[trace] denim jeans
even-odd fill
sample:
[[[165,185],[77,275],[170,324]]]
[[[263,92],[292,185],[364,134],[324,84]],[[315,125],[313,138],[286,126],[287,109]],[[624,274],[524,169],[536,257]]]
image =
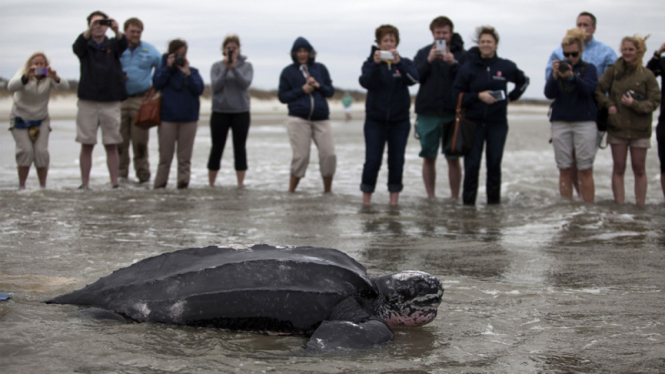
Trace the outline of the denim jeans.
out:
[[[364,133],[366,149],[366,157],[362,175],[362,181],[360,186],[361,192],[373,193],[375,189],[378,174],[381,166],[383,154],[386,143],[388,144],[388,190],[391,192],[400,192],[403,187],[402,183],[403,169],[405,158],[405,151],[410,129],[410,124],[408,120],[397,122],[379,122],[370,120],[366,120],[364,127]]]
[[[508,123],[496,124],[486,124],[479,124],[473,146],[469,153],[464,158],[463,204],[468,205],[475,205],[478,186],[478,179],[483,150],[486,142],[487,145],[486,149],[487,187],[487,204],[499,204],[501,191],[501,165],[504,147],[508,131]]]

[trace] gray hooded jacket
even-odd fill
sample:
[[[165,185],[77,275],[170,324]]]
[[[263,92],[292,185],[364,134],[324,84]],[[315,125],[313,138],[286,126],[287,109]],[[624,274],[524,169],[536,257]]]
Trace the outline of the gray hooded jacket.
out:
[[[237,62],[236,66],[232,68],[227,68],[223,61],[219,61],[213,64],[211,71],[212,111],[222,113],[239,113],[248,112],[250,109],[249,87],[253,78],[253,69],[252,64],[246,61],[246,56],[240,55]]]

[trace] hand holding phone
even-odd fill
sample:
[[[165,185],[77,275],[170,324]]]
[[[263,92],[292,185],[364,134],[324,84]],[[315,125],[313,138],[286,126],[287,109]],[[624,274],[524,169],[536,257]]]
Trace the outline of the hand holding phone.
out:
[[[382,60],[389,61],[393,61],[395,57],[393,53],[389,51],[380,51],[380,59]]]
[[[442,55],[445,55],[447,51],[446,39],[436,39],[435,46],[436,44],[436,49],[441,51]]]
[[[501,101],[506,99],[505,91],[501,90],[497,90],[490,92],[490,95],[497,101]]]

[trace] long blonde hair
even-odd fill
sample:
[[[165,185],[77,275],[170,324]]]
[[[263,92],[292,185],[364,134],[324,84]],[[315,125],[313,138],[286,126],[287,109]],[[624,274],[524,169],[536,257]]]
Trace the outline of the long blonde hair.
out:
[[[35,58],[40,56],[44,58],[45,62],[45,66],[49,67],[49,61],[45,54],[42,52],[35,52],[28,58],[23,68],[23,74],[27,73],[32,65],[32,60]]]
[[[584,40],[586,36],[585,32],[581,29],[576,27],[577,28],[572,28],[568,30],[565,36],[562,41],[561,46],[564,47],[569,45],[576,44],[579,46],[580,52],[583,52]]]
[[[637,57],[633,64],[629,64],[635,67],[641,69],[643,65],[643,57],[645,54],[647,49],[645,41],[650,37],[650,34],[644,37],[638,34],[631,36],[627,36],[623,38],[621,42],[620,49],[621,51],[624,42],[630,42],[636,47],[637,51]]]

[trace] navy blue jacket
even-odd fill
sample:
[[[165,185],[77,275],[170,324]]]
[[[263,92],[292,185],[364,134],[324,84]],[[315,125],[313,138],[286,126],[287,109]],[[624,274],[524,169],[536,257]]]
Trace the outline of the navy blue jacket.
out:
[[[366,119],[375,121],[386,122],[390,121],[394,122],[408,120],[411,101],[408,86],[418,83],[418,72],[413,62],[400,56],[400,63],[388,65],[384,60],[379,64],[374,63],[373,55],[377,48],[373,45],[371,54],[362,67],[362,74],[359,79],[360,85],[368,90],[366,101]]]
[[[99,45],[91,38],[86,40],[81,33],[73,45],[73,50],[80,61],[80,80],[78,88],[78,99],[102,102],[122,101],[127,98],[123,69],[119,58],[128,46],[126,35],[119,39],[105,37],[103,42]]]
[[[153,77],[153,86],[158,90],[162,90],[161,117],[161,121],[172,122],[186,122],[197,121],[199,118],[200,102],[199,98],[203,91],[204,87],[204,83],[197,69],[190,66],[191,75],[187,76],[175,66],[169,68],[166,62],[168,54],[162,55],[162,65],[157,69]]]
[[[573,66],[574,77],[572,81],[554,79],[551,74],[546,83],[544,92],[547,99],[554,99],[551,112],[550,121],[580,122],[581,121],[596,121],[597,107],[594,98],[594,92],[598,82],[597,71],[594,65],[580,61],[578,64]]]
[[[458,99],[459,93],[463,93],[462,107],[466,109],[465,118],[478,123],[492,123],[499,124],[507,122],[507,106],[508,100],[499,101],[491,105],[482,102],[478,97],[478,93],[488,90],[503,90],[507,92],[507,82],[515,83],[515,88],[507,94],[510,101],[517,101],[529,85],[529,78],[511,61],[495,56],[489,59],[481,59],[478,47],[473,47],[467,52],[469,60],[460,68],[453,87],[453,96]]]
[[[334,89],[327,68],[322,64],[314,62],[315,58],[315,53],[310,43],[304,37],[298,37],[294,43],[291,52],[293,63],[283,69],[280,78],[278,97],[280,102],[288,104],[289,116],[293,116],[314,121],[329,119],[329,108],[326,98],[332,97],[334,93]],[[309,94],[305,93],[302,87],[306,82],[306,79],[297,60],[295,52],[300,48],[306,48],[310,53],[310,57],[307,65],[308,73],[312,77],[319,83],[320,87]]]
[[[445,113],[454,114],[457,102],[457,100],[452,93],[452,87],[455,79],[460,67],[467,61],[467,57],[463,41],[460,34],[454,33],[450,45],[450,51],[455,57],[456,63],[452,66],[442,60],[437,59],[430,64],[427,60],[433,44],[428,45],[419,50],[414,59],[414,63],[419,73],[420,86],[415,103],[415,112],[419,114],[443,114]]]

